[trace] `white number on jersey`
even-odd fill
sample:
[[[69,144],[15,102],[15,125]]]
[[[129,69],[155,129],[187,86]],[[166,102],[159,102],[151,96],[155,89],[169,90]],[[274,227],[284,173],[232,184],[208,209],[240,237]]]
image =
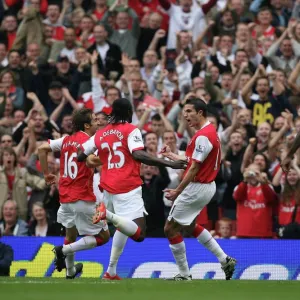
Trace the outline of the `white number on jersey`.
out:
[[[69,153],[67,152],[63,155],[65,155],[64,160],[64,173],[63,177],[71,177],[69,178],[74,179],[77,177],[78,171],[78,167],[75,161],[74,162],[74,158],[77,158],[77,154],[76,152],[72,153],[70,157],[68,158]]]
[[[121,142],[117,142],[113,143],[112,148],[112,150],[107,142],[101,144],[101,149],[108,149],[109,153],[108,158],[108,169],[118,168],[122,168],[125,162],[125,157],[123,153],[119,150],[116,149],[119,149],[117,148],[122,146],[122,144]],[[120,160],[119,161],[118,163],[111,163],[113,156],[118,156]]]

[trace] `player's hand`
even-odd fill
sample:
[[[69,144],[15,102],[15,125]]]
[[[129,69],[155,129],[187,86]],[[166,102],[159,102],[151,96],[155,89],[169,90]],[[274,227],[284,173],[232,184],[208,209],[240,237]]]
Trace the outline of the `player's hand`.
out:
[[[166,193],[165,197],[169,200],[171,201],[175,201],[178,196],[179,196],[180,192],[179,192],[175,189],[166,189],[162,191]]]
[[[168,145],[164,145],[159,153],[160,154],[165,157],[169,157],[168,156],[171,152],[171,150],[169,146]]]
[[[102,164],[100,160],[100,158],[93,154],[87,157],[86,162],[87,167],[91,168],[95,168],[100,166]]]
[[[47,185],[51,185],[56,183],[56,179],[57,179],[56,175],[49,173],[51,174],[44,175],[45,180]]]
[[[281,167],[283,170],[283,171],[287,173],[291,167],[292,161],[293,159],[292,158],[287,156],[287,157],[284,158],[281,163]]]
[[[183,160],[180,160],[176,161],[170,161],[169,163],[169,167],[171,167],[173,169],[186,169],[187,165],[187,161]]]

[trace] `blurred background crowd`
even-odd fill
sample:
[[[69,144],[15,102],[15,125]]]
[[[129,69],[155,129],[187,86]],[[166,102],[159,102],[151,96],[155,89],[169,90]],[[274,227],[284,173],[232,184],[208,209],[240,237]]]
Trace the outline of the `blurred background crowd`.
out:
[[[107,124],[113,101],[121,96],[129,98],[134,108],[133,122],[143,133],[146,151],[157,156],[163,144],[169,145],[174,153],[183,153],[194,133],[187,125],[181,113],[185,100],[192,96],[202,97],[208,103],[209,119],[217,128],[222,146],[222,166],[217,178],[217,193],[209,205],[197,218],[197,222],[212,231],[218,238],[279,238],[284,227],[300,221],[300,210],[298,206],[300,195],[300,156],[296,155],[292,168],[287,175],[280,169],[280,160],[300,129],[300,1],[283,0],[86,0],[0,0],[0,7],[0,219],[0,235],[31,236],[61,235],[63,229],[56,222],[56,214],[59,206],[58,185],[46,186],[37,156],[37,148],[42,142],[72,133],[72,111],[84,106],[93,109],[104,128]],[[163,237],[163,227],[172,203],[164,197],[163,188],[176,188],[182,177],[183,171],[141,165],[143,194],[147,215],[147,235],[151,237]],[[52,173],[59,173],[59,156],[50,154],[48,158],[49,167]],[[101,173],[101,168],[95,172],[95,192],[99,202],[103,198],[97,187]]]

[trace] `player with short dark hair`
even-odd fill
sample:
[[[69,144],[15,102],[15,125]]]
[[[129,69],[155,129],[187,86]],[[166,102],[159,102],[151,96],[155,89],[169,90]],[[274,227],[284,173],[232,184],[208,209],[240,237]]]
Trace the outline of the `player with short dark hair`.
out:
[[[66,237],[63,246],[58,246],[53,249],[55,256],[55,263],[56,269],[60,272],[63,268],[67,268],[66,279],[72,279],[82,271],[83,266],[80,262],[74,266],[74,253],[78,251],[100,246],[108,242],[110,236],[107,225],[105,221],[94,225],[93,220],[96,199],[93,190],[93,170],[87,167],[85,163],[77,161],[77,152],[81,145],[89,139],[98,129],[99,123],[95,115],[90,109],[83,108],[74,112],[72,116],[73,127],[74,131],[73,135],[63,137],[56,140],[51,140],[39,147],[39,158],[46,182],[52,185],[56,180],[56,176],[49,173],[48,169],[47,156],[49,152],[61,152],[60,161],[59,195],[61,204],[57,214],[57,221],[66,227]],[[77,232],[84,237],[77,241]]]
[[[176,189],[167,189],[163,191],[167,193],[166,198],[174,202],[165,225],[165,233],[169,240],[171,249],[179,269],[179,274],[172,279],[178,281],[192,279],[186,257],[185,243],[181,234],[183,229],[192,235],[203,245],[217,257],[221,264],[226,276],[226,280],[230,280],[233,274],[235,268],[236,260],[226,255],[216,241],[206,229],[194,222],[196,218],[204,207],[210,202],[216,191],[216,186],[214,181],[220,169],[221,157],[221,151],[220,142],[215,127],[207,119],[207,106],[205,102],[198,98],[192,98],[187,100],[184,106],[184,116],[189,126],[197,130],[187,147],[185,157],[172,153],[170,147],[164,146],[161,152],[162,155],[174,161],[186,159],[188,165],[182,181]]]
[[[109,123],[104,129],[98,130],[94,136],[83,145],[84,152],[79,155],[78,160],[83,162],[87,157],[87,164],[92,167],[103,164],[99,188],[103,190],[105,204],[109,210],[105,210],[105,205],[98,206],[95,218],[96,223],[106,216],[107,220],[112,222],[117,229],[113,239],[110,261],[108,269],[103,278],[111,280],[121,280],[116,271],[117,263],[126,243],[128,236],[138,242],[143,241],[145,236],[145,214],[147,214],[142,197],[142,181],[140,177],[140,163],[157,166],[166,166],[181,169],[185,166],[182,161],[172,162],[152,156],[144,151],[144,144],[140,130],[135,126],[131,124],[133,111],[131,103],[125,97],[114,101]],[[98,157],[93,154],[98,149]],[[112,215],[111,211],[114,211],[116,215]]]

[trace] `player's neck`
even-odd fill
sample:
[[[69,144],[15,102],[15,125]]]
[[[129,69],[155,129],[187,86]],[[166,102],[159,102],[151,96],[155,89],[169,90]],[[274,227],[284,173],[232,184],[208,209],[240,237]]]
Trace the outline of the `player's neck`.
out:
[[[201,118],[201,119],[198,124],[193,127],[197,130],[199,130],[204,126],[207,121],[207,119],[205,118]]]

